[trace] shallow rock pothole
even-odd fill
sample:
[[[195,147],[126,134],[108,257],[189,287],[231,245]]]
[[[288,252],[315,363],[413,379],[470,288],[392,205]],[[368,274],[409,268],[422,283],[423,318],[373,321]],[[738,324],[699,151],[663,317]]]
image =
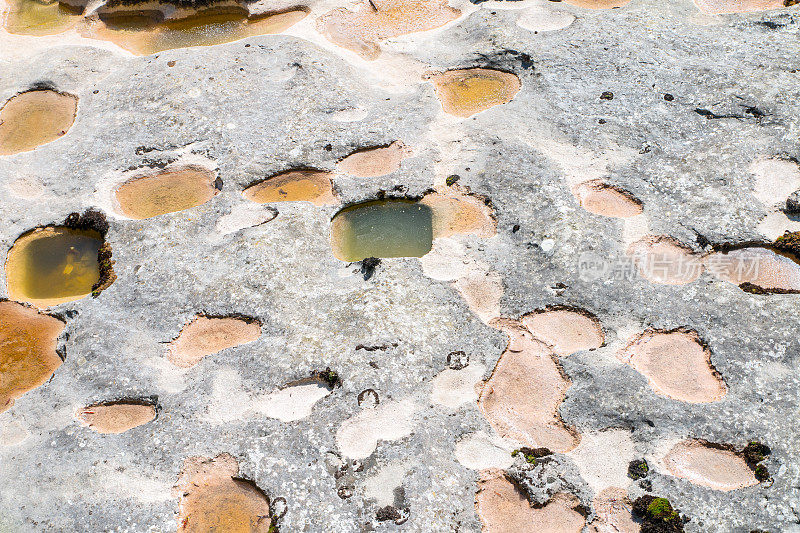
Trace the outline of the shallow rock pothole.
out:
[[[0,155],[9,155],[33,150],[39,146],[52,142],[66,134],[73,124],[76,116],[78,100],[76,96],[50,89],[33,89],[14,96],[7,101],[0,110]]]

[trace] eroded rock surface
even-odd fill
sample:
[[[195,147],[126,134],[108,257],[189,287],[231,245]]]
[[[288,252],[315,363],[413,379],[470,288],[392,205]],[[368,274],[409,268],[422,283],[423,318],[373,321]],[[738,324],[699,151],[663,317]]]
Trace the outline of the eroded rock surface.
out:
[[[481,392],[478,404],[482,412],[499,435],[530,447],[544,447],[563,453],[575,448],[581,438],[574,430],[565,425],[557,412],[570,384],[549,348],[543,343],[534,339],[530,332],[518,323],[503,318],[494,323],[510,336],[508,346]]]
[[[518,533],[524,531],[545,531],[555,533],[579,533],[585,525],[585,518],[574,508],[580,505],[576,497],[566,494],[557,494],[542,508],[533,508],[527,498],[513,482],[507,478],[503,471],[482,471],[476,496],[476,509],[483,525],[482,530],[487,533]]]
[[[679,329],[670,331],[648,330],[636,336],[620,354],[620,358],[646,377],[650,385],[655,392],[677,400],[692,403],[701,403],[714,402],[723,398],[727,392],[727,386],[712,364],[710,350],[702,344],[696,332]]]
[[[668,473],[674,476],[685,479],[694,484],[722,491],[730,491],[758,484],[757,480],[744,458],[730,449],[699,440],[684,440],[674,445],[662,460]]]
[[[179,515],[177,519],[179,532],[207,532],[212,531],[269,533],[272,525],[269,498],[252,482],[238,478],[239,470],[237,459],[225,452],[212,459],[204,457],[191,457],[185,460],[174,491],[180,496]]]

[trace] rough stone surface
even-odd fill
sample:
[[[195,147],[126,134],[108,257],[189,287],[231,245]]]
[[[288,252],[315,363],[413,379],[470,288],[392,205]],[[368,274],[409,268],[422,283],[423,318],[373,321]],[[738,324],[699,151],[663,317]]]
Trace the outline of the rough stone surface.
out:
[[[586,309],[602,323],[606,345],[559,360],[571,384],[558,410],[565,425],[584,435],[612,428],[630,430],[637,457],[660,458],[673,442],[691,438],[742,446],[756,439],[773,450],[765,463],[774,481],[729,492],[716,491],[653,471],[647,478],[653,494],[665,497],[688,518],[686,532],[798,531],[800,468],[798,401],[800,350],[798,294],[755,295],[706,272],[681,285],[654,284],[638,275],[625,251],[646,236],[668,235],[700,256],[713,244],[761,241],[798,223],[788,218],[766,219],[786,198],[759,202],[754,162],[800,158],[800,13],[797,6],[738,14],[703,14],[692,1],[633,0],[616,9],[591,9],[565,2],[450,2],[460,13],[427,31],[382,37],[366,30],[372,62],[330,41],[317,30],[321,16],[352,4],[330,0],[310,0],[308,16],[281,34],[258,36],[226,44],[134,56],[112,44],[80,37],[76,29],[50,36],[9,35],[0,29],[0,103],[41,82],[78,97],[77,116],[66,134],[29,152],[0,157],[1,255],[28,229],[61,222],[71,212],[97,205],[111,218],[108,235],[118,280],[98,297],[65,303],[47,311],[65,319],[64,360],[51,379],[21,396],[0,418],[0,531],[175,531],[180,500],[171,493],[187,457],[233,456],[240,474],[271,497],[287,499],[281,531],[480,531],[474,506],[478,473],[457,461],[454,447],[470,434],[494,432],[473,401],[454,408],[431,401],[431,381],[448,367],[447,354],[461,350],[490,374],[506,347],[506,336],[476,316],[451,282],[427,277],[419,259],[383,259],[367,282],[358,267],[335,260],[329,246],[330,219],[340,207],[291,202],[271,204],[278,216],[242,216],[244,187],[291,168],[337,171],[337,162],[362,147],[387,145],[399,139],[413,151],[396,172],[370,179],[338,173],[331,178],[342,206],[386,195],[419,197],[457,174],[459,184],[488,199],[498,220],[496,236],[454,235],[465,256],[498,282],[502,295],[482,317],[517,320],[528,312],[560,305]],[[682,327],[698,332],[729,390],[717,403],[691,404],[655,394],[644,378],[614,357],[634,334],[648,329],[669,330]],[[147,220],[121,219],[108,207],[104,184],[123,182],[130,168],[163,168],[190,155],[208,157],[225,186],[205,205]],[[261,337],[183,370],[165,359],[166,344],[196,315],[254,317],[261,322]],[[444,114],[429,74],[467,68],[488,68],[516,74],[521,88],[510,101],[464,118]],[[288,423],[262,414],[209,417],[212,400],[237,405],[330,366],[343,380],[342,386],[315,403],[309,416]],[[364,459],[346,457],[335,436],[343,425],[368,409],[357,397],[368,388],[378,393],[379,405],[414,404],[407,436],[378,440]],[[120,435],[100,435],[74,423],[74,410],[100,401],[157,396],[158,418]],[[622,220],[588,213],[571,192],[574,186],[593,179],[621,188],[642,202],[643,214]],[[411,463],[396,484],[394,507],[409,510],[405,523],[377,522],[378,503],[359,489],[386,467]],[[591,514],[594,494],[569,455],[555,454],[541,485],[578,497]],[[639,483],[625,488],[631,501],[644,493]]]

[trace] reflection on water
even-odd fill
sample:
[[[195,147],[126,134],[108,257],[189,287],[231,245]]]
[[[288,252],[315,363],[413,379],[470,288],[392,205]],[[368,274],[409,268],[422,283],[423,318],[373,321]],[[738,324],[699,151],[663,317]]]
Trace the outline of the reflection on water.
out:
[[[200,46],[209,46],[231,42],[252,36],[281,32],[306,16],[306,12],[298,9],[281,13],[268,13],[249,16],[247,9],[235,7],[205,9],[182,18],[164,20],[161,12],[149,10],[123,11],[99,13],[101,23],[90,26],[84,36],[110,41],[137,55],[148,55],[172,49]]]
[[[334,255],[339,259],[351,262],[370,257],[386,258],[393,257],[420,257],[429,252],[432,246],[432,210],[427,206],[413,201],[394,199],[367,202],[345,208],[333,218],[331,232],[331,241]]]
[[[51,35],[61,33],[73,27],[80,18],[83,10],[55,1],[23,0],[7,0],[8,10],[6,16],[5,28],[9,33],[27,35]]]

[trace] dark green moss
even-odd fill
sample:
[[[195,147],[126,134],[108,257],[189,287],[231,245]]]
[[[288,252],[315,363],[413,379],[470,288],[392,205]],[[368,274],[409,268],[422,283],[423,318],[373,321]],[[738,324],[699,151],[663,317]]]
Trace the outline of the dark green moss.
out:
[[[754,468],[754,474],[757,480],[761,482],[767,481],[771,478],[768,469],[764,465],[760,464]]]
[[[533,465],[537,464],[537,459],[551,455],[552,453],[549,449],[545,448],[531,448],[523,447],[512,452],[512,457],[516,457],[520,455],[525,459],[527,463]]]
[[[457,182],[459,181],[460,177],[461,176],[455,175],[451,175],[446,178],[446,185],[448,186],[452,186]]]
[[[633,504],[633,513],[641,522],[641,533],[682,533],[684,530],[683,525],[684,521],[681,517],[678,511],[673,508],[671,504],[666,498],[656,497],[650,495],[646,495],[637,499]]]
[[[767,456],[771,454],[771,450],[768,446],[756,441],[752,441],[742,450],[742,454],[748,464],[753,467],[758,463],[766,459]]]
[[[629,464],[627,473],[628,477],[634,480],[638,480],[644,478],[648,475],[649,471],[649,467],[647,463],[644,459],[631,461]]]
[[[342,380],[336,371],[331,370],[328,366],[324,371],[318,371],[313,373],[312,376],[317,378],[321,380],[326,384],[329,389],[333,389],[342,385]]]

